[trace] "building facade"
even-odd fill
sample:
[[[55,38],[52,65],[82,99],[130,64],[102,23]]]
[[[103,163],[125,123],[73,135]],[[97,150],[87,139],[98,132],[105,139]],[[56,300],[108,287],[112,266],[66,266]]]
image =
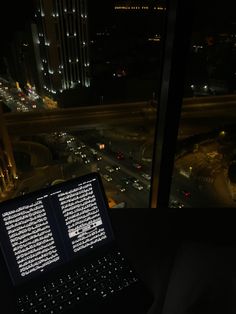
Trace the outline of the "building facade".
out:
[[[32,25],[32,30],[35,46],[35,55],[41,84],[44,91],[52,94],[56,94],[65,90],[77,87],[90,87],[89,68],[90,64],[89,59],[88,25],[87,18],[87,7],[86,0],[37,0],[35,18],[35,24]]]

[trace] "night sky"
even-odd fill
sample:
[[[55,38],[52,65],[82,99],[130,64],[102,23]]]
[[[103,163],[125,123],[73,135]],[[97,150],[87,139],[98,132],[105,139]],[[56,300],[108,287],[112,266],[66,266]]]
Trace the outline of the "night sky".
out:
[[[4,6],[0,7],[0,29],[1,43],[1,47],[5,43],[9,42],[13,37],[15,31],[24,29],[24,26],[27,20],[31,19],[30,18],[33,14],[33,1],[22,0],[20,1],[4,1]]]
[[[196,28],[205,31],[210,31],[215,29],[224,31],[228,29],[229,21],[233,20],[236,22],[236,0],[228,0],[224,2],[220,1],[215,1],[197,0],[197,14],[195,20]],[[13,37],[15,31],[24,29],[25,22],[33,15],[33,0],[9,1],[4,1],[4,5],[2,4],[0,8],[0,27],[1,47],[3,47],[5,43],[10,41]],[[102,1],[88,0],[90,10],[89,14],[91,18],[93,25],[100,24],[104,21],[109,19],[104,18],[104,15],[108,16],[111,5],[116,0],[109,0],[111,1],[104,0]],[[0,53],[3,51],[0,48]]]
[[[1,22],[0,35],[4,41],[13,34],[16,29],[22,29],[25,23],[33,14],[33,0],[22,0],[20,1],[4,1],[4,6],[0,7],[0,24]],[[236,0],[228,0],[224,2],[220,1],[215,1],[199,0],[196,2],[198,10],[196,21],[199,27],[199,28],[203,28],[206,23],[222,27],[227,24],[229,20],[236,20]],[[110,7],[114,0],[107,1],[107,0],[100,1],[88,0],[90,10],[94,10],[89,12],[93,15],[93,22],[95,22],[94,18],[98,17],[97,22],[101,23],[103,19],[103,15],[109,14]]]

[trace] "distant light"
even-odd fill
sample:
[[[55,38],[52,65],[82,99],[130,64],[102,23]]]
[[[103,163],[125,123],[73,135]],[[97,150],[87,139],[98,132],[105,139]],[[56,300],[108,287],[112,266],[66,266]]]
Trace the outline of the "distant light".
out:
[[[221,136],[225,136],[226,134],[226,132],[224,130],[220,132],[219,135]]]
[[[209,87],[206,85],[205,84],[204,89],[207,89]]]
[[[190,87],[193,89],[195,86],[192,84]]]

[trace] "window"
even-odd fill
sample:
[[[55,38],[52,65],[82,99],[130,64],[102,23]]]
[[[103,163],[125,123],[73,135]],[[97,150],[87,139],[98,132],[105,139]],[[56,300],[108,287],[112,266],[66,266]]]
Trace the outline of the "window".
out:
[[[43,79],[34,87],[38,98],[34,99],[34,108],[28,99],[30,92],[25,86],[26,77],[22,76],[20,84],[22,94],[26,95],[27,104],[21,101],[16,105],[10,98],[13,91],[8,81],[1,81],[2,96],[7,106],[11,108],[12,112],[3,116],[10,139],[7,149],[12,148],[17,173],[9,181],[10,190],[1,184],[2,198],[14,197],[19,195],[21,188],[30,182],[29,191],[41,188],[50,184],[56,180],[65,180],[92,171],[98,171],[102,176],[107,196],[112,207],[186,207],[204,205],[215,206],[220,197],[223,202],[228,198],[234,207],[234,170],[235,166],[234,133],[235,51],[235,32],[231,23],[231,29],[226,27],[224,21],[234,21],[233,6],[212,11],[208,4],[199,2],[184,3],[176,0],[153,2],[143,4],[141,0],[135,2],[130,10],[122,1],[97,2],[76,1],[77,16],[76,21],[78,56],[76,56],[76,72],[72,78],[68,61],[71,57],[66,43],[58,42],[63,50],[63,58],[57,68],[65,74],[61,83],[62,89],[58,90],[52,85],[48,91],[39,87],[44,84]],[[62,16],[57,16],[61,34],[66,34],[67,29]],[[213,185],[223,183],[226,188],[219,193],[213,192]],[[32,111],[29,124],[27,118],[21,119],[25,111]],[[81,8],[87,12],[87,19],[83,18]],[[38,116],[44,116],[46,123],[41,123]],[[11,90],[7,95],[4,90],[5,86]],[[14,69],[10,75],[14,78]],[[63,37],[57,39],[63,42]],[[86,42],[86,49],[82,48]]]
[[[210,3],[200,1],[196,6],[193,14],[192,31],[190,38],[184,82],[184,95],[179,129],[172,184],[169,203],[173,207],[235,207],[236,194],[235,167],[235,108],[236,76],[235,23],[236,17],[234,11],[235,5],[231,0],[225,6],[218,2],[213,9]]]
[[[52,56],[54,47],[58,50],[58,44],[63,49],[63,59],[58,60],[59,64],[54,67],[64,74],[63,89],[57,90],[58,83],[54,86],[52,81],[50,87],[46,78],[41,78],[44,88],[40,90],[40,86],[35,87],[38,92],[38,99],[33,101],[37,104],[32,109],[30,100],[27,105],[19,102],[18,107],[19,121],[24,111],[32,111],[33,118],[30,129],[18,133],[17,128],[18,118],[16,117],[14,129],[7,129],[12,140],[17,132],[19,136],[12,146],[14,153],[18,178],[14,180],[15,190],[8,194],[10,198],[16,196],[22,191],[23,177],[27,178],[31,183],[27,191],[38,189],[50,184],[59,178],[65,180],[86,172],[99,171],[103,179],[105,187],[111,206],[142,207],[148,207],[151,184],[152,157],[159,79],[161,69],[162,33],[166,13],[155,10],[153,5],[145,6],[137,4],[133,6],[141,10],[127,10],[123,12],[115,9],[116,3],[111,2],[95,3],[91,1],[86,2],[81,0],[76,7],[77,13],[75,29],[79,31],[76,37],[76,45],[78,49],[78,55],[71,54],[67,37],[63,43],[64,38],[57,33],[57,45],[51,45],[48,58]],[[37,108],[45,117],[46,121],[53,121],[53,110],[40,111],[44,109],[55,108],[56,101],[62,109],[64,122],[53,125],[47,122],[44,126],[37,126]],[[64,34],[72,32],[72,15],[58,15],[57,21],[61,28],[60,33]],[[45,27],[50,30],[50,23],[55,23],[54,19],[44,19]],[[51,16],[51,12],[47,12],[52,5],[44,5],[45,16]],[[29,90],[22,88],[22,92],[28,101]],[[9,114],[6,118],[6,128],[11,118]],[[72,106],[74,111],[70,118],[68,115]],[[38,51],[39,59],[46,60]],[[68,2],[67,11],[71,11],[71,6]],[[76,59],[76,74],[73,65]],[[108,108],[111,114],[106,116]],[[85,43],[87,49],[83,49]],[[17,109],[13,106],[13,112]]]

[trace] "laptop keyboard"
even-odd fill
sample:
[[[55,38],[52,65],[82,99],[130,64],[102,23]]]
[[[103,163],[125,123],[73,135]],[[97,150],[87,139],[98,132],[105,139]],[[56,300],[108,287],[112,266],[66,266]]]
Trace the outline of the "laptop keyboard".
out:
[[[130,268],[122,255],[119,251],[113,251],[113,252],[97,259],[91,263],[81,267],[73,272],[65,274],[56,280],[48,282],[43,285],[36,290],[18,298],[18,305],[19,313],[42,313],[53,314],[62,313],[67,310],[67,309],[92,298],[98,298],[103,299],[129,286],[138,280],[133,272]]]

